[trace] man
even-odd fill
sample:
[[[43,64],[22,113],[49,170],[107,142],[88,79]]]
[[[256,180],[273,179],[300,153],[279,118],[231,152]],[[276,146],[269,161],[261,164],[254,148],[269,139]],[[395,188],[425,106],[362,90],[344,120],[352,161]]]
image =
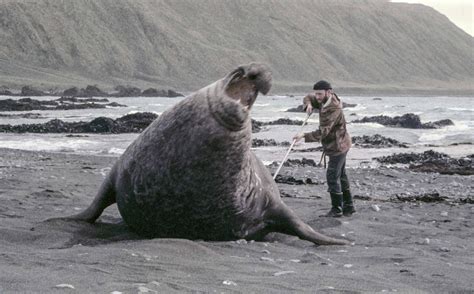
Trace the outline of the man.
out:
[[[330,192],[332,208],[325,216],[332,217],[351,216],[355,211],[354,207],[348,179],[345,168],[346,156],[352,144],[351,139],[347,131],[345,118],[342,109],[342,102],[336,94],[332,90],[332,86],[327,81],[321,80],[314,85],[315,94],[308,94],[303,100],[304,106],[309,115],[316,107],[319,111],[319,129],[313,132],[297,134],[293,139],[298,141],[304,138],[306,142],[312,142],[321,141],[323,148],[323,156],[329,156],[328,168],[326,173],[328,186],[328,192]]]

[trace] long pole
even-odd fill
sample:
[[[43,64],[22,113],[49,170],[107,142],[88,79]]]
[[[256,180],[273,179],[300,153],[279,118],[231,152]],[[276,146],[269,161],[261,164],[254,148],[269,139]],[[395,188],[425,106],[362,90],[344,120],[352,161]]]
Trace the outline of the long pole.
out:
[[[296,142],[296,139],[294,139],[287,152],[284,158],[280,164],[273,177],[274,181],[275,180],[279,172],[283,165],[286,161],[293,147]],[[304,127],[312,113],[309,113],[305,120],[304,121],[298,133],[301,133]]]

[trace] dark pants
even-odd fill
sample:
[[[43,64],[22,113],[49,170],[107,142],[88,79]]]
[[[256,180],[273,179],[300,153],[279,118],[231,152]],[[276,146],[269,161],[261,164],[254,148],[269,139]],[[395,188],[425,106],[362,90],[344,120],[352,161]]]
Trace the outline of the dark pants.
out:
[[[341,194],[344,191],[350,191],[349,181],[345,169],[346,158],[347,152],[338,155],[329,156],[329,160],[328,164],[327,173],[328,192],[337,194]]]

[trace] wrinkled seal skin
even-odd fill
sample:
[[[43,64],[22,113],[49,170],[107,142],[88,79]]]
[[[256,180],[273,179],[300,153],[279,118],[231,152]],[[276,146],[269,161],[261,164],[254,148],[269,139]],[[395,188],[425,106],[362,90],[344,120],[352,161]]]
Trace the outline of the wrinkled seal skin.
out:
[[[124,221],[136,232],[148,237],[164,237],[213,240],[258,239],[273,231],[294,235],[317,244],[348,244],[346,240],[335,239],[320,234],[304,223],[282,202],[278,188],[270,173],[251,150],[251,124],[249,111],[259,92],[266,94],[271,88],[271,72],[262,64],[251,63],[239,67],[220,80],[194,93],[164,113],[155,121],[130,145],[111,170],[90,207],[72,219],[94,222],[106,207],[116,202]]]

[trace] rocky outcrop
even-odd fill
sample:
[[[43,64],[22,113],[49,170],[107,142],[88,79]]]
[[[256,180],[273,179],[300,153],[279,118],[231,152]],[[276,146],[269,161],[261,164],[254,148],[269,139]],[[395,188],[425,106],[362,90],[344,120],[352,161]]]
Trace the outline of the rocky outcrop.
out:
[[[277,142],[273,139],[259,139],[256,138],[252,139],[252,148],[260,147],[279,146],[286,146],[284,147],[290,146],[290,142],[285,141],[280,143]]]
[[[459,159],[452,158],[446,154],[433,151],[434,150],[429,150],[422,153],[401,153],[388,156],[379,157],[374,159],[383,164],[409,164],[409,169],[417,172],[421,172],[447,174],[472,175],[474,174],[474,155],[470,155]]]
[[[184,95],[175,91],[170,89],[168,90],[158,90],[154,88],[148,88],[142,92],[141,96],[152,97],[168,97],[172,98],[177,97],[184,97]]]
[[[408,148],[408,144],[399,142],[397,140],[385,137],[378,134],[374,134],[376,135],[368,136],[367,135],[361,136],[356,136],[352,137],[352,141],[355,146],[358,146],[364,148],[388,148],[393,147]]]
[[[261,130],[263,126],[272,125],[302,125],[303,121],[297,120],[293,120],[286,118],[281,118],[274,121],[266,122],[262,122],[252,119],[252,132],[255,133],[261,131]]]
[[[10,96],[14,95],[9,89],[8,87],[4,86],[0,86],[0,96]]]
[[[432,122],[422,123],[418,115],[410,113],[400,116],[391,117],[383,115],[371,117],[365,117],[359,120],[351,121],[354,123],[378,123],[387,126],[396,127],[418,129],[432,129],[455,124],[452,121],[448,119]]]
[[[130,86],[126,86],[118,85],[120,86],[116,86],[115,89],[118,92],[110,94],[111,96],[120,97],[136,97],[141,95],[142,93],[140,88]]]
[[[293,120],[286,118],[281,118],[274,121],[267,122],[261,123],[264,125],[302,125],[303,123],[303,121],[299,120]]]
[[[100,117],[96,118],[90,122],[65,122],[59,119],[55,119],[43,124],[0,125],[0,132],[17,133],[100,133],[137,133],[142,131],[152,122],[158,117],[155,113],[137,113],[124,116],[115,120],[105,117]]]
[[[44,92],[37,89],[31,86],[23,86],[21,90],[21,96],[44,96],[49,95]]]
[[[0,118],[5,118],[14,119],[19,118],[36,119],[43,118],[41,114],[39,113],[30,113],[12,114],[4,114],[0,113]]]
[[[297,179],[291,176],[279,175],[278,174],[274,181],[277,183],[291,185],[316,185],[319,183],[315,183],[311,178],[301,179]]]
[[[97,102],[108,102],[108,99],[103,100],[90,98],[88,99],[81,99],[64,97],[54,100],[49,100],[45,101],[28,98],[24,98],[17,100],[10,99],[0,100],[0,111],[20,111],[43,110],[60,110],[83,109],[106,108],[107,106],[112,107],[126,107],[126,105],[119,104],[115,102],[109,103],[108,104],[102,103],[94,103]]]

